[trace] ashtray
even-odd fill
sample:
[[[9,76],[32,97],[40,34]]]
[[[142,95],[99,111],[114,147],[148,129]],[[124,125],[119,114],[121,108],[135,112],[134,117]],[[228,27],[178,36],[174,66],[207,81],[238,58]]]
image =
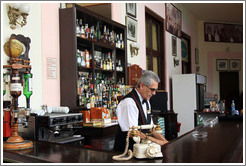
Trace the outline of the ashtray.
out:
[[[207,137],[208,133],[205,131],[193,131],[192,133],[193,137],[198,138],[203,138]]]

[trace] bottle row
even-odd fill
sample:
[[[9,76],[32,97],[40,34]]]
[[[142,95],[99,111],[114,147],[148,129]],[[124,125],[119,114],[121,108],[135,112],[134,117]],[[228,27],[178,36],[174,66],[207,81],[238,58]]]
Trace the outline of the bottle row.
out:
[[[111,52],[105,53],[104,53],[100,51],[94,51],[94,64],[97,69],[108,70],[124,71],[122,70],[124,69],[123,66],[121,64],[121,60],[116,59],[116,66],[115,68],[114,58],[112,58]],[[77,63],[78,67],[82,67],[91,68],[92,66],[92,57],[88,50],[86,49],[83,51],[82,51],[78,49],[77,52]]]
[[[82,19],[76,19],[76,36],[87,39],[95,41],[103,40],[103,41],[115,46],[118,48],[122,48],[122,50],[125,46],[125,44],[123,38],[123,33],[117,33],[113,30],[110,30],[105,24],[103,27],[103,31],[101,28],[100,22],[97,22],[96,29],[94,25],[93,24],[90,28],[88,23],[85,23],[83,26],[83,22]]]
[[[102,107],[106,108],[110,110],[115,110],[117,106],[118,103],[117,96],[123,96],[128,93],[131,89],[129,86],[125,86],[124,83],[124,78],[120,79],[117,83],[113,77],[109,77],[100,73],[96,73],[95,76],[95,84],[92,83],[92,74],[88,72],[79,72],[78,83],[77,81],[78,93],[78,102],[79,106],[88,109],[96,107]]]

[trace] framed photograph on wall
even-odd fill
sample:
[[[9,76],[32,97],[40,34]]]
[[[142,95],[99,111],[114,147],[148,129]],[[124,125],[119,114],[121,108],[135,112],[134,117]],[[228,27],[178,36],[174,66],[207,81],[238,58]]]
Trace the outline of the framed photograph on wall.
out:
[[[166,30],[172,34],[178,37],[179,38],[181,37],[182,25],[182,15],[181,11],[172,4],[171,3],[167,3],[165,4],[166,18]]]
[[[243,41],[243,27],[242,25],[232,24],[213,23],[209,22],[204,22],[204,41],[211,42],[221,42],[238,43],[242,43]]]
[[[216,61],[217,71],[227,71],[228,69],[228,60],[226,59],[217,59]]]
[[[126,3],[126,14],[128,14],[134,17],[135,19],[136,17],[136,3]]]
[[[239,59],[230,59],[229,62],[229,70],[232,71],[240,71],[241,65],[241,60]]]
[[[177,38],[174,36],[172,36],[172,54],[173,56],[177,56]]]
[[[137,40],[137,21],[134,19],[128,16],[126,16],[126,20],[127,32],[127,39],[131,40],[136,42]]]

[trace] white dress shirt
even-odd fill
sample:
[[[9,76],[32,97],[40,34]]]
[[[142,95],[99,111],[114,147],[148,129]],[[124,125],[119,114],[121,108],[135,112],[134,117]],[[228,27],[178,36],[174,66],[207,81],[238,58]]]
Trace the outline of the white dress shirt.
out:
[[[122,101],[121,101],[117,107],[117,111],[118,122],[120,126],[122,131],[128,131],[129,129],[130,128],[134,126],[138,126],[138,121],[139,111],[135,102],[132,98],[126,98]],[[145,103],[143,104],[142,105],[144,114],[147,119],[147,112],[146,103]],[[135,89],[137,93],[141,103],[142,103],[143,99],[137,90],[138,89]],[[149,105],[150,111],[151,109],[149,101],[147,101]],[[153,121],[151,116],[151,124],[153,124]]]

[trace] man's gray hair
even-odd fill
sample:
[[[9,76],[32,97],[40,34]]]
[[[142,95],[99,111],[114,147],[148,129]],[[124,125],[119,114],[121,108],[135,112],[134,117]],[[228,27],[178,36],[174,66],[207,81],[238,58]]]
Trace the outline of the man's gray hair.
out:
[[[151,85],[153,80],[158,83],[160,82],[160,79],[158,75],[152,71],[148,70],[143,73],[145,74],[142,74],[138,81],[137,86],[140,87],[140,85],[141,81],[144,85],[149,86]]]

